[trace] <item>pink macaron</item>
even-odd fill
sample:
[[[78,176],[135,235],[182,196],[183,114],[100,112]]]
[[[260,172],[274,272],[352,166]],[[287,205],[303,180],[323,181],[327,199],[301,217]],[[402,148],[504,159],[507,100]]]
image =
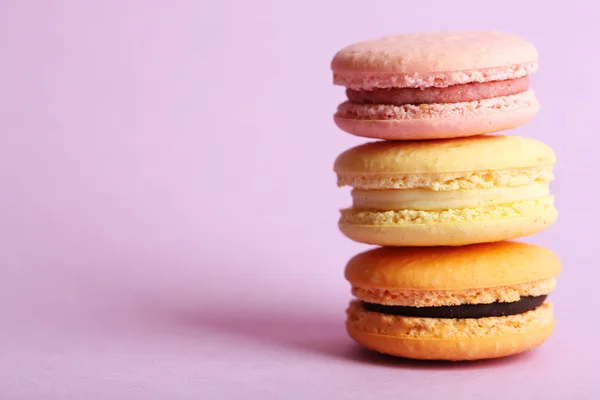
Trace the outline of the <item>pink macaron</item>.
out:
[[[391,140],[435,139],[478,135],[515,128],[531,119],[539,109],[539,105],[529,85],[529,75],[537,69],[538,52],[531,43],[513,35],[496,31],[477,31],[473,32],[443,32],[395,35],[357,43],[344,48],[336,54],[331,63],[335,84],[346,87],[347,101],[339,105],[334,121],[340,129],[358,136]]]

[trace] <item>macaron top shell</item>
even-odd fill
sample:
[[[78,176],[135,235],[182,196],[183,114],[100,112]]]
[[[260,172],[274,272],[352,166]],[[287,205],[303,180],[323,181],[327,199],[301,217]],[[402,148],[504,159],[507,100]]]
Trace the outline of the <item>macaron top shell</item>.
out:
[[[367,143],[350,149],[339,155],[334,164],[334,171],[339,174],[398,174],[463,172],[551,166],[555,163],[555,154],[549,146],[535,139],[515,136],[476,136],[449,140],[411,141],[380,141]]]
[[[506,70],[506,76],[486,77],[474,73],[470,82],[506,79],[526,75],[536,69],[538,54],[533,44],[514,35],[498,31],[465,31],[463,32],[435,32],[392,35],[356,43],[346,47],[336,53],[331,63],[331,68],[334,73],[334,83],[350,86],[348,75],[365,73],[420,74],[424,76],[428,73],[494,69],[513,66]],[[500,71],[491,71],[491,75],[498,74],[502,75]],[[434,81],[431,86],[437,86]],[[513,68],[519,66],[525,68]]]
[[[345,277],[353,286],[367,288],[422,290],[458,290],[507,286],[557,277],[561,269],[561,262],[554,253],[542,247],[518,242],[500,242],[454,247],[432,247],[428,248],[400,247],[382,247],[359,254],[350,260],[345,271]]]

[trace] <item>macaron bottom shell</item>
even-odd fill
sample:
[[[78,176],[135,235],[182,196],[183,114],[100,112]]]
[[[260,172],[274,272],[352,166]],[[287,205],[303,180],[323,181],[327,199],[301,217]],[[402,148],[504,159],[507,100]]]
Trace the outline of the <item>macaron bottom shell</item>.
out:
[[[441,320],[432,318],[395,317],[361,310],[375,326],[364,326],[352,316],[353,305],[349,308],[346,326],[348,334],[359,344],[368,349],[381,353],[399,357],[424,360],[464,361],[505,357],[530,350],[544,343],[554,331],[554,322],[551,303],[547,303],[535,310],[528,312],[525,318],[521,318],[524,314],[515,316],[482,318],[489,327],[480,330],[464,328],[470,326],[476,325],[478,320],[450,319]],[[400,329],[394,329],[394,323],[389,321],[390,317],[403,324],[422,327],[423,332],[415,335],[406,330],[404,326]],[[515,320],[519,321],[518,329],[514,328]]]

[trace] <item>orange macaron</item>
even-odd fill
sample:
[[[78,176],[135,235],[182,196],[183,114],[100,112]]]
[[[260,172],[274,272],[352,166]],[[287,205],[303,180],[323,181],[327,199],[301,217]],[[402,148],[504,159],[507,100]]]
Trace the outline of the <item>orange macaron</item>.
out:
[[[382,247],[359,254],[349,261],[345,271],[346,279],[352,284],[352,292],[356,297],[347,309],[347,329],[350,336],[361,345],[378,352],[409,358],[459,361],[502,357],[526,351],[540,345],[552,335],[554,324],[552,305],[546,297],[554,289],[561,267],[559,259],[550,251],[542,247],[516,242],[499,242],[458,247],[413,248]]]

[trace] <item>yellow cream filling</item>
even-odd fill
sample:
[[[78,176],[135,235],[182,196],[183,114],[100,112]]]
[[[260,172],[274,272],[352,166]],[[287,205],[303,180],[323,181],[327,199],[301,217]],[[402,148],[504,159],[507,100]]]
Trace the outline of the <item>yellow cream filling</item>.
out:
[[[354,189],[352,193],[354,209],[383,210],[420,210],[424,211],[487,207],[504,204],[539,199],[549,195],[549,185],[545,183],[534,183],[523,186],[482,188],[467,190],[443,191],[435,191],[424,189],[387,190],[366,190]]]

